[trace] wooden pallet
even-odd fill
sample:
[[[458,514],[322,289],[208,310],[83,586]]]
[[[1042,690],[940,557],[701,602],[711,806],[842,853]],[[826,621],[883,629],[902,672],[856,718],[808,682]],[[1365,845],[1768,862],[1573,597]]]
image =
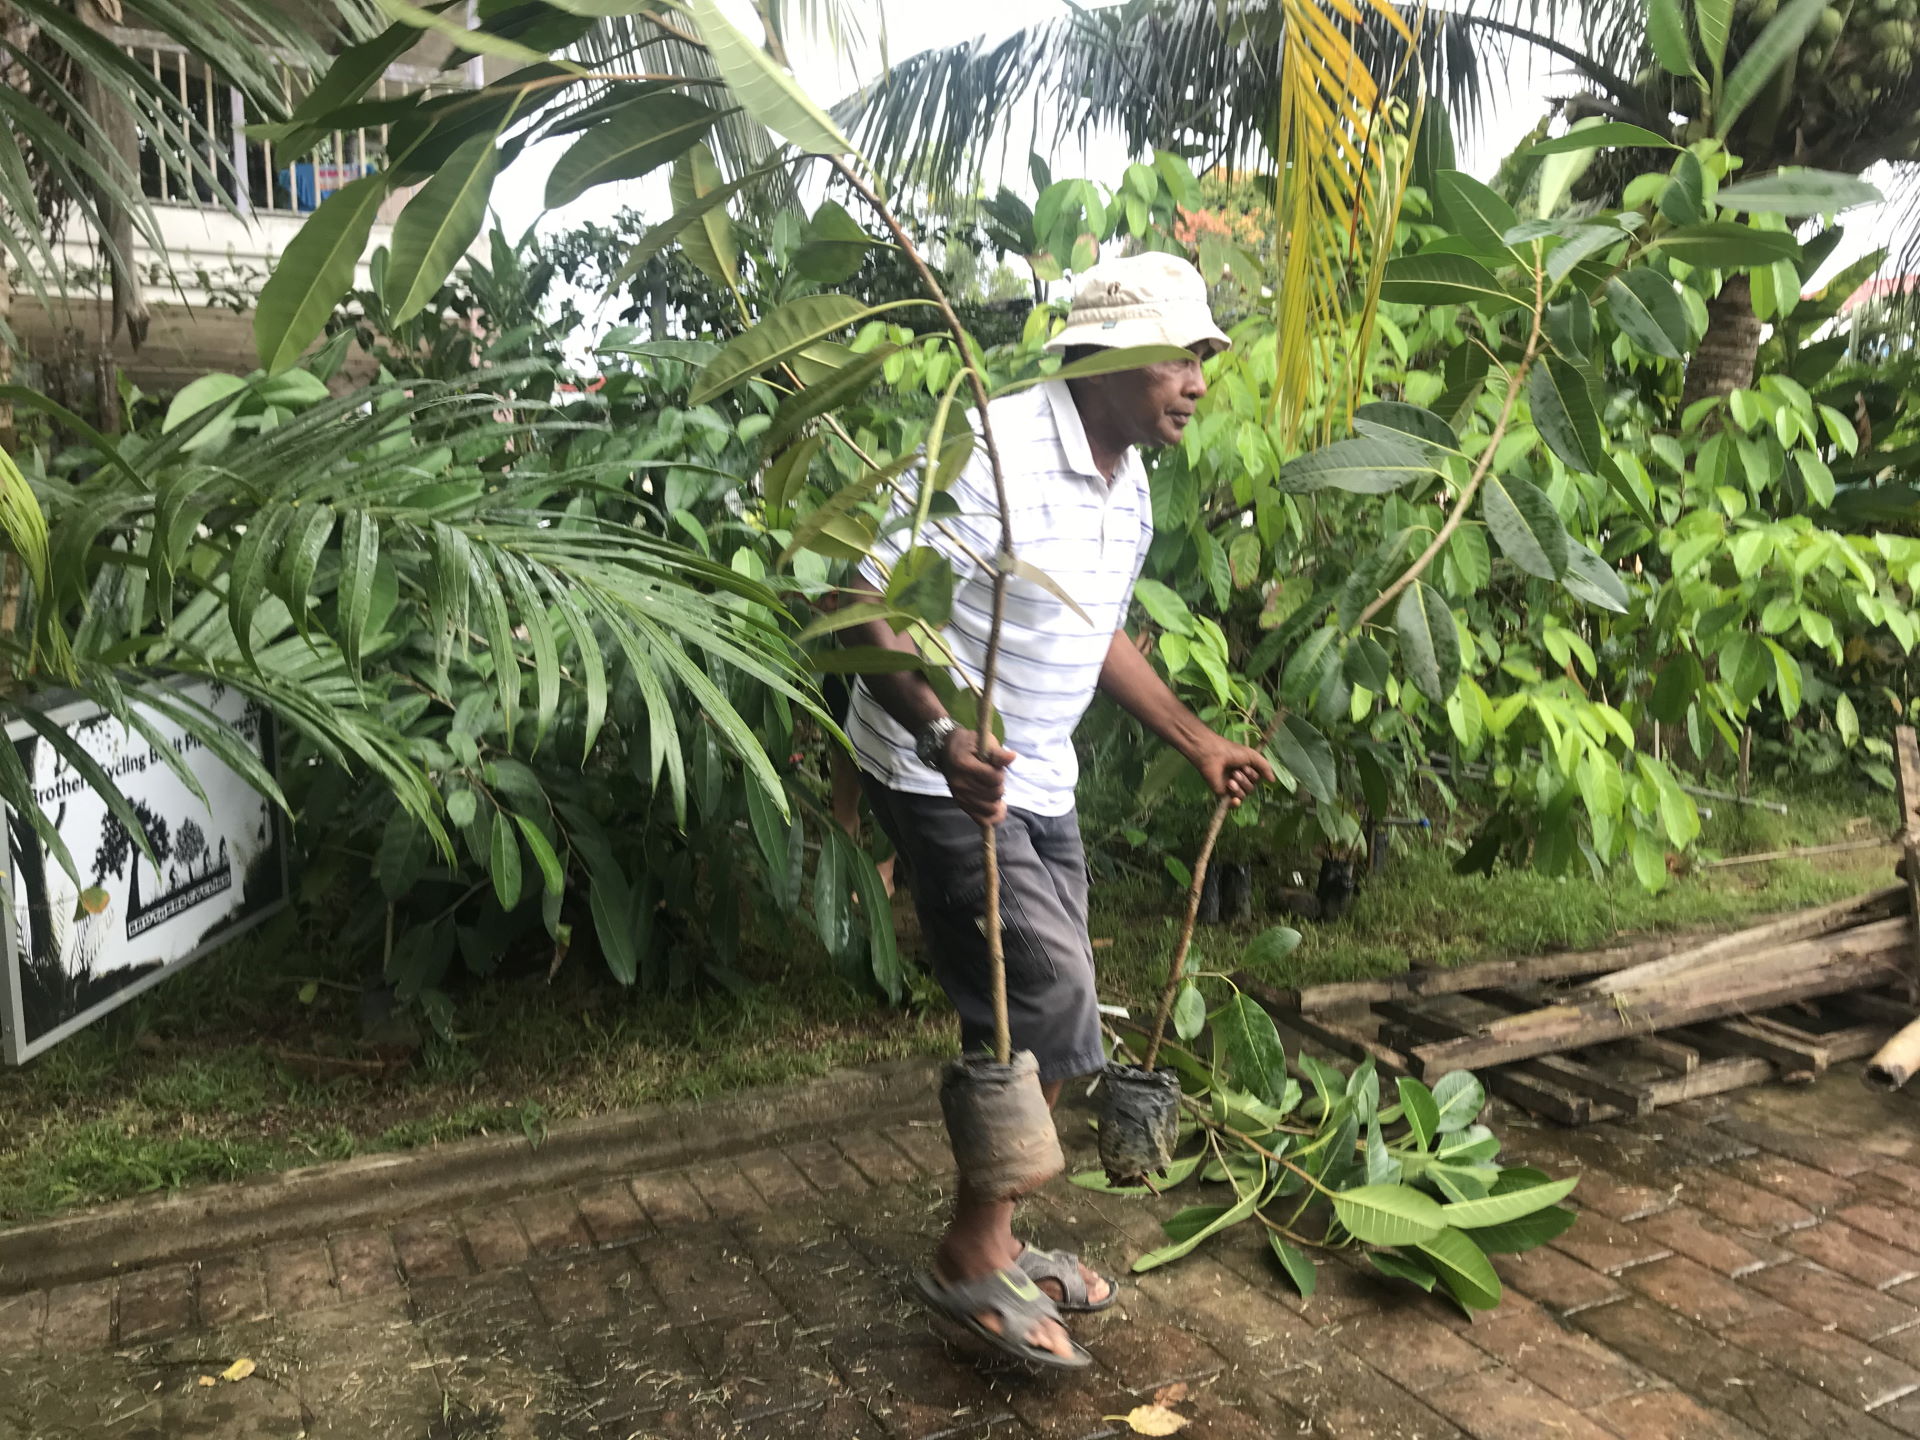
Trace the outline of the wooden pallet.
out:
[[[1837,1063],[1869,1056],[1917,1012],[1907,992],[1898,985],[1855,991],[1525,1058],[1476,1070],[1490,1091],[1536,1114],[1570,1126],[1648,1113],[1662,1106],[1773,1081],[1808,1082]],[[1272,1013],[1285,1041],[1355,1060],[1371,1057],[1387,1076],[1426,1074],[1419,1050],[1481,1034],[1489,1022],[1552,1003],[1556,989],[1536,977],[1541,961],[1476,967],[1466,976],[1474,988],[1458,988],[1458,979],[1428,990],[1418,974],[1392,987],[1331,986],[1283,992],[1242,974],[1235,981]]]

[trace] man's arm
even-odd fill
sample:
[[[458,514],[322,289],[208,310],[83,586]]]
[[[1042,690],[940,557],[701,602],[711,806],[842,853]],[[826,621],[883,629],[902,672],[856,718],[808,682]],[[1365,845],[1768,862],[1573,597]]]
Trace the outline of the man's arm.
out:
[[[1180,752],[1197,768],[1217,797],[1230,798],[1236,806],[1260,784],[1275,780],[1271,765],[1258,750],[1229,741],[1208,729],[1165,683],[1124,630],[1118,630],[1111,641],[1100,679],[1100,689],[1160,738]]]
[[[948,737],[946,754],[940,767],[955,801],[978,823],[996,825],[1005,819],[1003,772],[1018,756],[990,738],[988,761],[978,759],[976,732],[961,727]],[[948,715],[944,702],[919,670],[868,673],[862,677],[871,695],[910,734],[918,736],[930,723]],[[896,632],[884,620],[872,620],[841,631],[845,644],[874,646],[910,654],[918,654],[909,633]],[[863,582],[854,582],[844,593],[849,603],[877,602],[881,597]]]

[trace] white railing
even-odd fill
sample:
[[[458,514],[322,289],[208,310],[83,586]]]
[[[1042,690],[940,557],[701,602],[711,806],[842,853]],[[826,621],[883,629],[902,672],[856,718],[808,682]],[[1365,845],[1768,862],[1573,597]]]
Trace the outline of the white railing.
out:
[[[384,124],[330,132],[303,153],[285,153],[268,140],[249,138],[245,129],[263,118],[241,90],[220,80],[209,66],[164,37],[136,31],[120,31],[115,37],[122,47],[202,128],[193,137],[198,152],[190,158],[181,152],[179,134],[143,134],[140,165],[143,190],[155,204],[224,210],[228,204],[215,189],[216,183],[240,214],[302,215],[310,212],[333,191],[380,166],[387,152],[388,129]],[[468,88],[469,77],[461,71],[432,73],[396,64],[368,92],[366,100],[377,101],[417,92],[450,93]],[[284,106],[290,111],[313,85],[313,74],[304,68],[282,60],[277,64]]]

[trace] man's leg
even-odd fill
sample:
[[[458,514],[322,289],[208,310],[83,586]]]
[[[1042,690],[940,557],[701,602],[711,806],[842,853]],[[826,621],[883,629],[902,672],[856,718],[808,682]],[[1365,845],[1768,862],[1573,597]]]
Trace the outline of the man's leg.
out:
[[[1035,1052],[1049,1103],[1057,1099],[1066,1078],[1096,1070],[1103,1063],[1082,902],[1078,932],[1030,832],[1039,818],[1015,810],[999,831],[998,844],[1010,1025],[1014,1047]],[[991,1049],[993,1034],[990,977],[983,927],[985,881],[978,826],[950,800],[891,792],[868,779],[867,790],[876,814],[906,861],[934,972],[961,1016],[963,1048],[971,1053]],[[976,1195],[963,1182],[957,1187],[954,1217],[935,1254],[935,1276],[945,1282],[979,1278],[1015,1266],[1022,1246],[1012,1231],[1013,1204]],[[1034,1333],[1033,1342],[1063,1355],[1072,1351],[1066,1330],[1048,1323]],[[1104,1297],[1104,1284],[1094,1281],[1092,1298]],[[981,1323],[997,1329],[997,1317],[982,1315]]]

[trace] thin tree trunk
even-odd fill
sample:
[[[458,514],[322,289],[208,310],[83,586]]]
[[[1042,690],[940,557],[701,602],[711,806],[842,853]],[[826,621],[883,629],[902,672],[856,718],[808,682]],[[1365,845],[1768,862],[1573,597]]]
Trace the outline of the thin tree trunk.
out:
[[[1688,365],[1683,396],[1683,405],[1708,397],[1724,397],[1736,389],[1752,386],[1762,327],[1753,312],[1748,277],[1741,272],[1728,277],[1717,295],[1707,302],[1708,325],[1701,343]]]

